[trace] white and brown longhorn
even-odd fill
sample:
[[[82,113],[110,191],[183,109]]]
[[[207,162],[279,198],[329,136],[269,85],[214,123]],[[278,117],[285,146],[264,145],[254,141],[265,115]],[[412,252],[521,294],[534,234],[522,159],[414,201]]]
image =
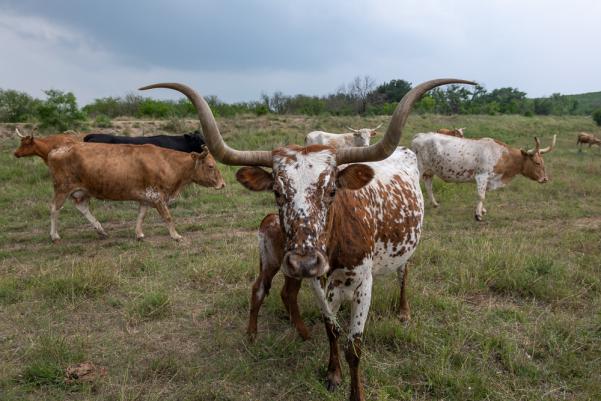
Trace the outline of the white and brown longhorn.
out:
[[[486,211],[483,204],[487,190],[494,190],[506,186],[516,175],[521,174],[540,183],[546,183],[548,180],[542,155],[554,149],[556,139],[555,135],[551,146],[541,149],[539,140],[535,137],[535,149],[526,150],[513,148],[502,142],[489,138],[473,139],[461,138],[435,133],[420,133],[415,136],[411,144],[412,150],[416,153],[418,161],[420,174],[424,181],[426,190],[434,207],[438,206],[432,191],[432,176],[437,176],[446,182],[463,182],[476,181],[478,198],[475,214],[476,220],[481,221]]]
[[[350,368],[351,384],[350,400],[364,400],[359,370],[362,335],[369,309],[373,274],[394,270],[403,275],[404,265],[416,248],[420,236],[423,213],[423,202],[418,180],[417,162],[413,153],[406,149],[397,149],[404,125],[414,103],[427,91],[438,86],[453,83],[475,84],[473,82],[451,79],[442,79],[427,82],[415,87],[402,99],[394,113],[384,138],[376,144],[366,147],[335,148],[323,145],[298,146],[294,145],[277,148],[272,151],[239,151],[230,148],[224,143],[208,104],[195,91],[184,85],[173,83],[154,84],[143,88],[169,88],[177,90],[186,95],[196,107],[207,145],[214,157],[225,164],[256,167],[242,167],[236,174],[238,181],[247,188],[256,191],[270,191],[274,193],[278,211],[278,223],[282,234],[283,246],[281,270],[292,280],[309,279],[325,320],[326,331],[330,342],[330,357],[327,375],[327,386],[331,391],[341,383],[341,372],[338,352],[338,339],[341,331],[335,316],[342,301],[351,301],[351,317],[345,356]],[[325,288],[319,283],[322,276],[327,276]],[[258,285],[257,289],[264,294],[267,288]],[[365,164],[350,164],[357,162],[374,162]],[[272,168],[270,172],[257,166]]]

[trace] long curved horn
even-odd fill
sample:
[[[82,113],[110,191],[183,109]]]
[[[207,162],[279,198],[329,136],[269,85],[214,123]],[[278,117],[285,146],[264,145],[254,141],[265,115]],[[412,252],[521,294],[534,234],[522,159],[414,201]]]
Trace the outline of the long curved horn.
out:
[[[383,124],[382,122],[381,124],[380,124],[376,127],[371,130],[374,131],[375,131],[380,128]]]
[[[351,131],[357,133],[355,132],[359,132],[359,130],[351,128],[352,127],[347,126],[346,128]]]
[[[213,157],[219,161],[227,165],[272,167],[272,155],[270,151],[240,151],[230,148],[223,140],[211,110],[209,106],[203,98],[195,91],[191,88],[185,85],[177,83],[157,83],[140,88],[140,90],[145,90],[157,88],[164,88],[176,90],[185,95],[192,103],[197,111],[198,117],[203,130],[205,141]]]
[[[539,151],[540,149],[540,140],[536,136],[534,137],[535,143],[535,148],[533,149],[528,149],[526,153],[530,154],[528,155],[533,155]]]
[[[15,128],[15,133],[21,138],[25,138],[26,136],[20,133],[21,132],[17,129],[19,128]]]
[[[556,135],[554,135],[551,146],[544,148],[539,150],[539,153],[542,154],[552,151],[554,149],[556,142]]]
[[[377,143],[368,147],[356,147],[337,149],[337,165],[358,162],[366,162],[383,160],[392,154],[398,145],[402,134],[402,130],[410,113],[412,106],[428,91],[438,86],[450,84],[463,84],[476,85],[476,82],[457,79],[438,79],[425,82],[411,89],[401,100],[396,108],[384,137]]]

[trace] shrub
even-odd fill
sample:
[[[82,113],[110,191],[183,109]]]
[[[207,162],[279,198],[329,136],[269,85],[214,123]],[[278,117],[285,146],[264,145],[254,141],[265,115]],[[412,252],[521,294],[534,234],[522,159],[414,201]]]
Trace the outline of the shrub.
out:
[[[108,128],[112,127],[112,122],[110,118],[106,115],[102,114],[100,114],[96,116],[95,121],[95,126],[101,128]]]
[[[51,129],[57,131],[63,131],[80,127],[85,120],[85,113],[78,109],[76,98],[72,92],[66,92],[51,89],[44,92],[48,98],[37,107],[37,115],[40,121],[40,128],[45,129]]]
[[[36,106],[39,101],[37,101],[27,94],[23,92],[19,92],[14,90],[0,90],[0,121],[13,123],[26,121],[34,116]]]
[[[593,110],[592,117],[594,121],[595,121],[598,126],[601,126],[601,108],[599,108],[594,111]]]

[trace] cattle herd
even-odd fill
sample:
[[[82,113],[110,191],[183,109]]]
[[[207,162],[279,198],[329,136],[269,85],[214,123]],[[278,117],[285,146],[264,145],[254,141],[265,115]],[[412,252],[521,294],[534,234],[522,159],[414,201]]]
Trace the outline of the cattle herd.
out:
[[[258,312],[276,273],[282,269],[285,279],[281,297],[292,322],[303,339],[309,338],[309,333],[300,315],[297,299],[302,279],[308,280],[324,319],[330,350],[326,379],[326,387],[332,391],[342,382],[338,343],[343,330],[336,317],[342,302],[350,302],[350,320],[347,328],[344,355],[350,369],[350,400],[363,400],[364,396],[359,369],[363,333],[369,311],[374,275],[397,271],[400,296],[398,314],[401,321],[409,320],[410,312],[405,293],[407,278],[406,263],[417,247],[422,231],[424,203],[419,181],[423,180],[432,205],[438,206],[432,191],[432,179],[434,175],[447,182],[475,181],[477,189],[476,219],[481,221],[486,210],[483,206],[486,191],[504,187],[519,173],[540,183],[548,182],[542,155],[555,148],[555,136],[548,147],[543,148],[538,138],[534,138],[535,147],[528,150],[514,148],[491,138],[464,138],[464,128],[416,134],[409,149],[397,146],[413,104],[426,92],[438,86],[454,83],[475,85],[470,80],[440,79],[425,82],[412,89],[399,103],[382,140],[370,146],[370,141],[378,128],[352,129],[346,134],[333,134],[321,131],[310,132],[305,139],[305,146],[292,145],[259,151],[242,151],[231,148],[224,142],[210,108],[202,97],[185,85],[173,83],[154,84],[140,89],[167,88],[183,93],[196,108],[203,134],[193,133],[181,136],[125,137],[92,133],[82,139],[75,131],[44,137],[20,134],[21,144],[14,153],[15,157],[40,156],[47,165],[52,178],[54,195],[51,205],[51,239],[58,242],[58,212],[69,197],[101,237],[107,235],[99,221],[91,213],[88,206],[90,198],[139,202],[139,211],[135,228],[136,239],[143,239],[142,223],[149,207],[156,208],[174,240],[181,240],[167,207],[190,182],[217,189],[226,186],[215,161],[240,167],[235,179],[250,191],[268,191],[274,194],[277,213],[266,215],[259,228],[260,273],[252,287],[247,333],[251,340],[256,339]],[[601,145],[601,140],[583,132],[578,137],[579,148],[584,143]]]

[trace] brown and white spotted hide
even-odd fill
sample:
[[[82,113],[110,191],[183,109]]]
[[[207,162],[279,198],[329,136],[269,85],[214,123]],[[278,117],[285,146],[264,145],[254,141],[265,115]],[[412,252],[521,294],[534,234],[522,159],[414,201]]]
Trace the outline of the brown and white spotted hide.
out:
[[[446,182],[466,182],[475,181],[477,185],[478,202],[476,207],[475,218],[480,221],[486,210],[482,207],[486,191],[501,188],[508,184],[516,175],[521,174],[540,183],[546,183],[548,179],[545,169],[543,158],[539,150],[527,152],[523,150],[511,147],[499,141],[489,138],[473,139],[461,138],[435,133],[423,133],[415,135],[411,147],[417,156],[420,174],[424,181],[426,190],[434,207],[438,206],[432,191],[432,176],[437,176]]]
[[[339,134],[320,131],[314,131],[309,133],[305,138],[305,146],[315,144],[328,145],[336,148],[353,147],[364,147],[370,145],[370,139],[377,134],[376,129],[364,128],[362,129],[358,129],[356,132]]]
[[[351,394],[355,394],[357,399],[363,399],[358,370],[362,335],[370,306],[373,275],[397,271],[401,284],[405,274],[404,266],[416,248],[420,237],[423,218],[423,199],[419,184],[419,176],[415,154],[406,148],[398,148],[389,158],[379,162],[346,165],[336,169],[335,150],[329,147],[314,145],[305,148],[291,146],[273,151],[273,174],[256,167],[244,167],[237,172],[237,180],[248,188],[255,190],[274,190],[278,207],[281,237],[284,241],[281,268],[285,275],[294,279],[309,278],[326,322],[326,329],[330,342],[330,359],[327,378],[327,387],[332,390],[342,381],[337,342],[341,330],[336,317],[341,302],[351,302],[351,314],[345,355],[351,369]],[[271,278],[277,265],[277,255],[271,264],[264,265],[265,240],[261,239],[261,275]],[[256,317],[258,306],[251,299],[251,317],[249,323],[249,334],[256,334]],[[253,289],[253,299],[269,286],[258,278]],[[320,276],[326,274],[325,288],[321,287]],[[278,229],[274,228],[275,239],[271,244],[277,244]],[[294,321],[293,313],[289,302],[287,307]],[[274,219],[268,216],[270,224],[275,225]]]
[[[143,239],[142,224],[148,207],[155,207],[167,225],[172,238],[179,241],[182,237],[176,232],[167,204],[175,199],[183,188],[192,182],[200,185],[219,189],[225,186],[223,179],[212,156],[206,150],[201,153],[185,153],[150,145],[137,145],[90,143],[85,142],[60,147],[51,151],[48,155],[48,163],[54,186],[54,197],[51,207],[51,237],[54,242],[60,239],[57,229],[58,213],[67,198],[71,197],[80,211],[103,238],[107,235],[98,221],[89,210],[88,203],[90,198],[119,201],[136,201],[140,204],[136,227],[136,235],[138,239]]]

